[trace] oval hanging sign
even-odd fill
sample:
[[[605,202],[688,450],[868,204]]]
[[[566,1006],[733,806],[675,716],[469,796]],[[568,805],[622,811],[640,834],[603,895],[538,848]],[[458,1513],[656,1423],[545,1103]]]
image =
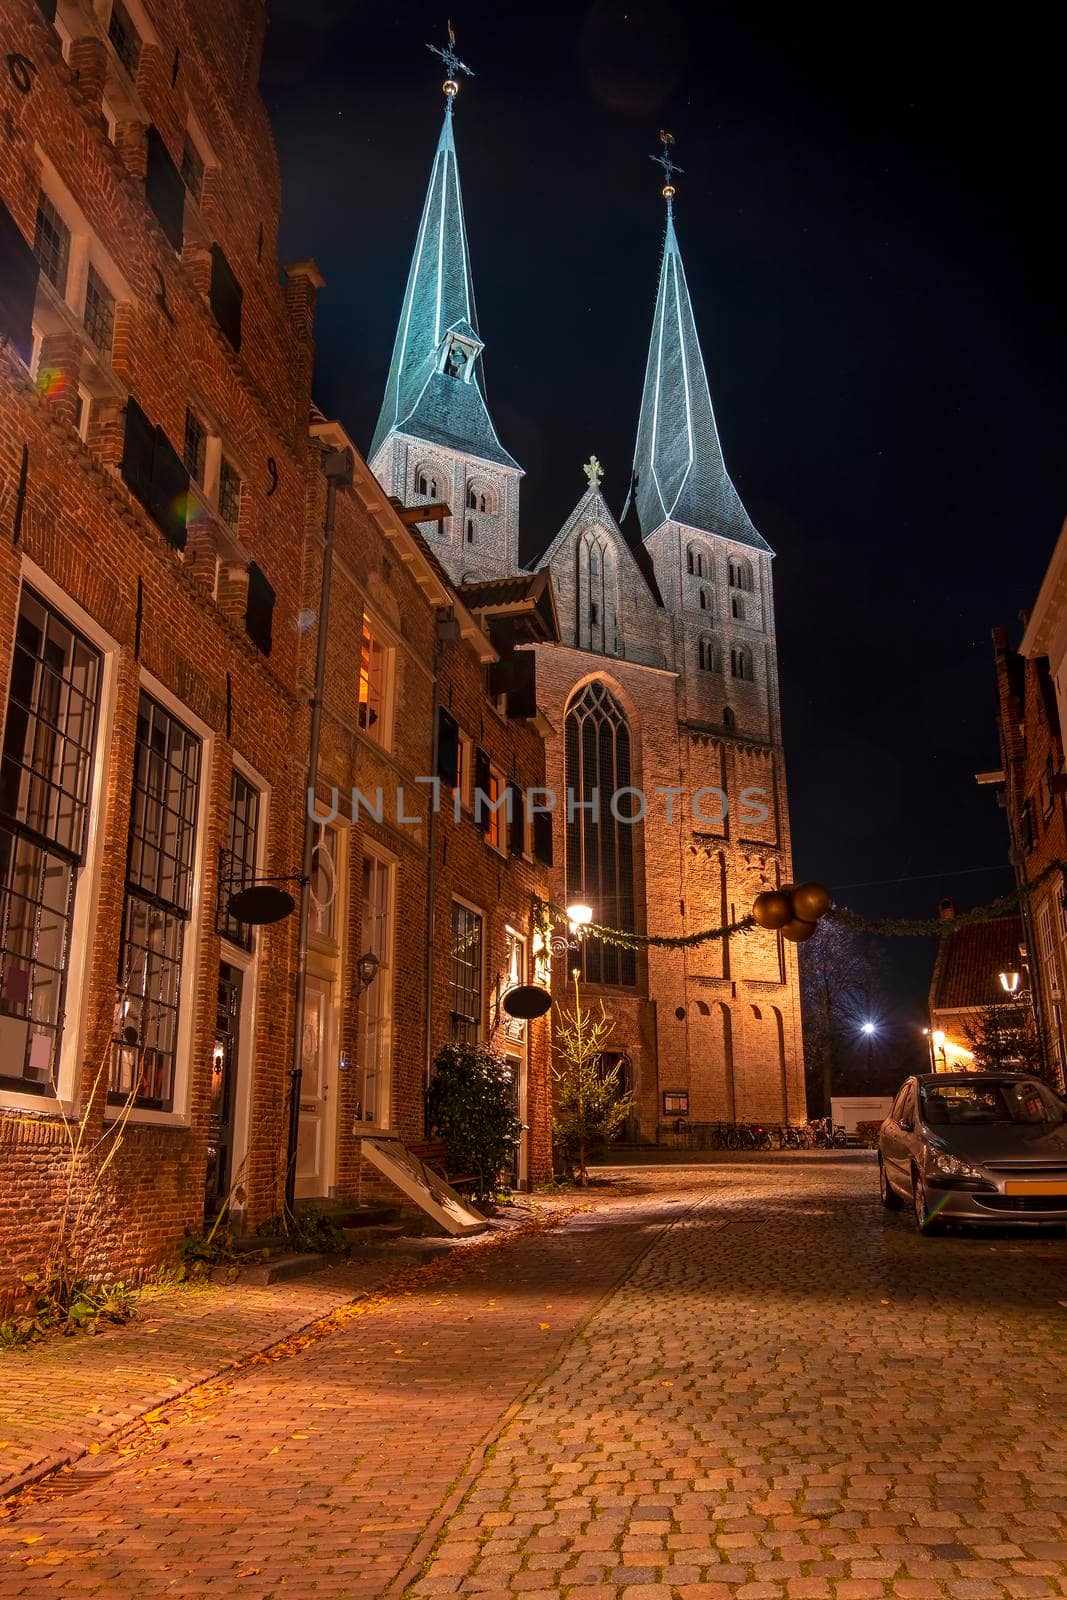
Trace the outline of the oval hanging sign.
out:
[[[250,926],[264,926],[279,922],[291,914],[295,908],[295,901],[289,893],[273,885],[258,884],[246,888],[229,897],[228,913],[236,920]]]
[[[551,1007],[551,997],[548,990],[538,985],[519,985],[509,990],[501,999],[502,1008],[511,1016],[520,1019],[533,1019],[545,1015]]]

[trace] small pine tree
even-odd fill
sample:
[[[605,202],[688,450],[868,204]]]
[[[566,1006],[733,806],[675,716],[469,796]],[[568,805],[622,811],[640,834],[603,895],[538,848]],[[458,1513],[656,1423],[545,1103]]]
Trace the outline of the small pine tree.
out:
[[[554,1043],[558,1064],[552,1067],[557,1089],[554,1117],[554,1131],[559,1148],[574,1171],[577,1183],[584,1187],[588,1183],[587,1156],[593,1148],[608,1143],[624,1124],[632,1106],[632,1095],[623,1091],[619,1064],[605,1070],[602,1057],[615,1026],[601,1000],[598,1012],[582,1006],[579,977],[574,971],[574,1006],[556,1008]]]
[[[974,1055],[973,1068],[979,1070],[1030,1072],[1042,1076],[1041,1051],[1030,1005],[992,1003],[980,1011],[973,1025],[966,1029],[968,1043]]]

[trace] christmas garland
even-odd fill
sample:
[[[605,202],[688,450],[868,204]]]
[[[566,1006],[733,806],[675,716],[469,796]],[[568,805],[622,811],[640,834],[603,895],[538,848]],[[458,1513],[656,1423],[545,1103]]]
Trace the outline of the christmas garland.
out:
[[[951,916],[924,919],[874,918],[861,915],[841,906],[832,906],[825,914],[826,919],[854,931],[885,937],[939,937],[952,934],[967,926],[1008,916],[1017,911],[1058,873],[1067,878],[1067,863],[1056,858],[1036,878],[987,904]],[[755,918],[750,914],[731,923],[682,936],[643,934],[595,923],[586,924],[582,935],[628,950],[657,949],[681,950],[736,935],[745,935],[758,928]],[[569,921],[566,909],[550,902],[534,899],[533,926],[547,947],[551,947],[554,923]]]

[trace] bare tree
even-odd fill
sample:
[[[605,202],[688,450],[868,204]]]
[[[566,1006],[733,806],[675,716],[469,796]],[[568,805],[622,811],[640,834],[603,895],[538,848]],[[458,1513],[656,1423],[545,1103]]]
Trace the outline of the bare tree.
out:
[[[810,1098],[820,1097],[824,1115],[830,1115],[833,1088],[840,1085],[843,1062],[862,1025],[876,1008],[880,990],[879,967],[873,939],[834,921],[823,921],[816,934],[799,948],[805,1053]]]

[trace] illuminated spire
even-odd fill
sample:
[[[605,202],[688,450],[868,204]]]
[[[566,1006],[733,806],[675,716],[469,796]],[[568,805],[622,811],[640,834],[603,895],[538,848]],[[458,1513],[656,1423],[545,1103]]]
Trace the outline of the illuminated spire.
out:
[[[518,466],[500,443],[486,406],[482,355],[453,129],[453,105],[459,89],[459,73],[473,74],[454,52],[455,37],[449,24],[449,43],[442,49],[428,47],[445,62],[445,114],[435,154],[403,300],[383,402],[370,450],[371,462],[390,434],[398,433],[429,441],[507,466]]]
[[[708,382],[673,218],[674,176],[682,171],[672,159],[673,136],[661,131],[662,155],[650,158],[662,167],[666,178],[661,191],[666,204],[666,224],[658,290],[636,442],[632,478],[623,517],[635,503],[642,535],[646,539],[666,522],[673,521],[761,549],[770,549],[752,524],[727,471],[723,457]]]

